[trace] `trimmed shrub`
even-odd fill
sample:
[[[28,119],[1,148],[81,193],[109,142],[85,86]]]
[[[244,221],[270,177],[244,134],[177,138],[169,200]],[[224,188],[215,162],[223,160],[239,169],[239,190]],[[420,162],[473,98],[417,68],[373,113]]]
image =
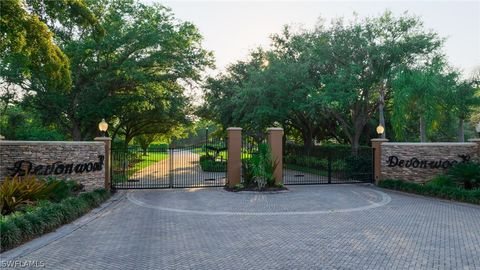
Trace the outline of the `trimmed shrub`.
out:
[[[47,181],[48,184],[53,185],[53,187],[49,195],[48,196],[48,200],[55,202],[59,202],[66,198],[73,196],[74,194],[79,192],[83,190],[83,185],[76,182],[77,181],[69,180],[60,180],[53,178],[48,178]]]
[[[349,145],[332,144],[328,145],[318,145],[314,146],[307,152],[302,145],[291,143],[285,143],[285,152],[288,154],[299,155],[303,155],[314,156],[318,158],[322,158],[326,159],[331,156],[334,159],[343,158],[352,154],[352,147]],[[367,151],[371,151],[371,148],[367,146],[360,146],[359,152]]]
[[[451,167],[448,172],[448,175],[452,177],[452,179],[460,183],[467,189],[471,189],[476,188],[480,186],[480,163],[476,161],[471,162],[466,162],[458,163]]]
[[[98,206],[104,201],[109,198],[110,193],[103,189],[99,189],[88,193],[83,193],[77,197],[70,197],[58,203],[53,203],[46,201],[42,201],[35,207],[28,207],[24,213],[18,212],[6,216],[2,216],[0,220],[1,241],[1,250],[3,251],[14,247],[22,243],[40,235],[51,231],[62,225],[70,222],[76,219],[86,213],[91,209]]]
[[[456,184],[449,176],[441,174],[436,176],[426,183],[426,185],[433,187],[456,187]]]
[[[1,246],[1,250],[4,251],[6,247],[7,248],[15,246],[21,243],[22,243],[23,239],[22,235],[22,231],[17,227],[12,219],[8,219],[8,220],[0,222],[1,241],[0,242]]]
[[[441,186],[430,185],[426,185],[398,180],[383,180],[379,182],[378,186],[384,188],[402,191],[412,193],[423,195],[458,201],[476,204],[480,204],[480,189],[467,190],[463,188],[459,187]]]
[[[201,167],[203,171],[208,172],[226,172],[227,168],[227,162],[225,161],[217,161],[213,156],[205,155],[201,155],[200,158],[199,162]]]

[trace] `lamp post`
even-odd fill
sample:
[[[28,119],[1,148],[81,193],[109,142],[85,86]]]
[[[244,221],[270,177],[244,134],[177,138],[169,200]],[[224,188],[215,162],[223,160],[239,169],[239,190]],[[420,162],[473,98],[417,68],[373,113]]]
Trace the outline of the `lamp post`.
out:
[[[384,128],[380,123],[376,128],[376,131],[380,138],[382,137],[382,133],[383,135],[385,130]]]
[[[106,132],[108,128],[108,123],[104,120],[106,119],[102,119],[102,120],[98,125],[99,130],[102,132],[102,136],[105,137],[106,137]]]
[[[111,138],[106,136],[106,132],[108,128],[108,123],[104,120],[106,119],[102,119],[102,121],[98,124],[98,128],[101,133],[102,133],[101,137],[97,137],[93,140],[98,141],[100,141],[104,143],[104,165],[105,167],[104,172],[105,180],[104,178],[104,183],[105,189],[110,190],[111,186],[111,154],[112,156],[111,149]]]
[[[208,142],[208,127],[206,127],[205,132],[205,155],[208,156],[208,150],[207,152]]]

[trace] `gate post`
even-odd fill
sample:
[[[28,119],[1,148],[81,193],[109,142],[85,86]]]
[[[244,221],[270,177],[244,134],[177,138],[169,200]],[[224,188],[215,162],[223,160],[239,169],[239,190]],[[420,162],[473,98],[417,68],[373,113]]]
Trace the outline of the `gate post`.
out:
[[[242,163],[241,158],[242,136],[242,128],[236,127],[227,128],[227,140],[228,146],[227,144],[228,149],[227,162],[227,179],[229,188],[233,188],[237,184],[241,183],[241,175]]]
[[[109,191],[111,188],[111,138],[109,137],[95,137],[94,140],[97,141],[103,141],[104,143],[105,149],[104,166],[105,174],[104,185],[105,189]]]
[[[371,139],[372,147],[373,149],[374,147],[374,179],[376,186],[378,183],[380,179],[381,181],[381,147],[382,143],[390,141],[388,139],[378,138],[374,138],[376,139]]]
[[[272,155],[274,162],[277,162],[277,166],[274,171],[275,181],[276,184],[283,184],[283,135],[284,133],[283,128],[267,128],[268,136],[268,143],[270,146]]]

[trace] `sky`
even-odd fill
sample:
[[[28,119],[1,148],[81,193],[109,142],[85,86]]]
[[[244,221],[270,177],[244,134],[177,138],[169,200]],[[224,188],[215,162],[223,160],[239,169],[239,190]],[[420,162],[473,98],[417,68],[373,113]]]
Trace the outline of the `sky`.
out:
[[[359,17],[374,16],[379,16],[386,10],[392,11],[395,15],[399,15],[406,11],[421,18],[426,28],[436,31],[442,37],[446,38],[444,51],[450,63],[455,67],[460,69],[466,76],[472,72],[474,68],[480,66],[480,1],[310,1],[192,1],[170,1],[142,0],[146,3],[158,2],[171,8],[176,18],[194,23],[204,37],[203,47],[214,52],[217,69],[211,73],[217,73],[233,62],[246,58],[251,50],[258,46],[267,47],[270,42],[269,38],[271,34],[280,32],[285,24],[300,26],[309,29],[313,28],[320,17],[328,22],[337,17],[352,18],[356,12]]]

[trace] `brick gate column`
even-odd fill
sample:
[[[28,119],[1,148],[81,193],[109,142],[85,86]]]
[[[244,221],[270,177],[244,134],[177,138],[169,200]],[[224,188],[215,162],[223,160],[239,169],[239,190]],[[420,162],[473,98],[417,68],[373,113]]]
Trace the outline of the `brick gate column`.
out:
[[[104,186],[106,190],[110,190],[111,188],[111,138],[109,137],[97,137],[93,139],[96,141],[103,141],[105,146],[104,167],[105,173]]]
[[[275,181],[276,184],[283,184],[283,136],[284,132],[282,128],[267,128],[268,136],[268,142],[270,146],[273,158],[274,161],[278,163],[274,171]]]
[[[237,184],[241,183],[241,173],[242,163],[241,158],[242,136],[242,128],[235,127],[227,128],[228,147],[227,166],[227,179],[229,188],[233,188]]]
[[[371,139],[372,147],[373,149],[374,147],[374,176],[375,184],[378,184],[378,181],[381,180],[381,157],[382,159],[381,151],[381,147],[382,143],[390,141],[388,139],[378,138],[374,138],[376,139]]]

